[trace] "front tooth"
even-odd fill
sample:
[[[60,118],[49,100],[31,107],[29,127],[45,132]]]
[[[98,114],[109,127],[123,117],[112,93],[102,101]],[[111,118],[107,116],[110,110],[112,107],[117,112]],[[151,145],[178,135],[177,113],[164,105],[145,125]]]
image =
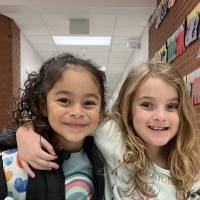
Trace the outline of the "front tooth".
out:
[[[154,130],[164,130],[164,128],[154,127],[150,127]]]
[[[157,127],[152,127],[152,129],[156,130],[160,129]]]

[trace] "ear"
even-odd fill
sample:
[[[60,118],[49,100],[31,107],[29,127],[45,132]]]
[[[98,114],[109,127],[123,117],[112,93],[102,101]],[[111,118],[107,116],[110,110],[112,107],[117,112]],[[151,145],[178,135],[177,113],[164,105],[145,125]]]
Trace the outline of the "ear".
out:
[[[99,117],[99,121],[101,121],[102,120],[104,115],[104,111],[101,111]]]
[[[101,121],[103,118],[105,110],[105,102],[101,107],[101,109],[99,117],[99,121]]]
[[[45,100],[40,96],[39,97],[39,105],[41,113],[46,117],[47,117],[47,112]]]

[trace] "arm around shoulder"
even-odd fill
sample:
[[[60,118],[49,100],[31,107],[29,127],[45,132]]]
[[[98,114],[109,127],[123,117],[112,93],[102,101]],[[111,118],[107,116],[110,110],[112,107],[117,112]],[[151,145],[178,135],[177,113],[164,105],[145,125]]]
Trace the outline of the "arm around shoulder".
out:
[[[59,166],[55,163],[50,160],[53,160],[57,158],[57,157],[51,144],[46,140],[34,131],[32,126],[33,125],[29,124],[28,125],[24,125],[18,128],[16,136],[17,140],[18,149],[19,155],[22,165],[27,172],[31,177],[34,177],[34,174],[30,168],[28,164],[30,164],[33,168],[41,170],[50,170],[53,168],[58,168]],[[48,153],[43,150],[42,147],[44,147],[48,152]]]

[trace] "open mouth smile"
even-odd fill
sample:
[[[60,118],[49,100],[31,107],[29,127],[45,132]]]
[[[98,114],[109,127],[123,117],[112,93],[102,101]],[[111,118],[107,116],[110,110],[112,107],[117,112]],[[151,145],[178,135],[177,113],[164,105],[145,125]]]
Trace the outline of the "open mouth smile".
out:
[[[168,130],[170,128],[168,127],[158,127],[152,126],[148,126],[150,129],[155,130],[160,130],[158,131],[164,130]]]

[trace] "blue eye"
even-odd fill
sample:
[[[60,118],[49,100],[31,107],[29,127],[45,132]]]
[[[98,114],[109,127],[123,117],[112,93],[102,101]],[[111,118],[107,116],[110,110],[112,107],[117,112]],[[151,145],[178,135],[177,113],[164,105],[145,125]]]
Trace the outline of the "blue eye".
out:
[[[167,104],[167,109],[178,109],[178,105],[176,104],[169,104],[168,106]]]
[[[152,108],[153,107],[152,103],[148,102],[144,102],[140,105],[143,107],[148,108]]]

